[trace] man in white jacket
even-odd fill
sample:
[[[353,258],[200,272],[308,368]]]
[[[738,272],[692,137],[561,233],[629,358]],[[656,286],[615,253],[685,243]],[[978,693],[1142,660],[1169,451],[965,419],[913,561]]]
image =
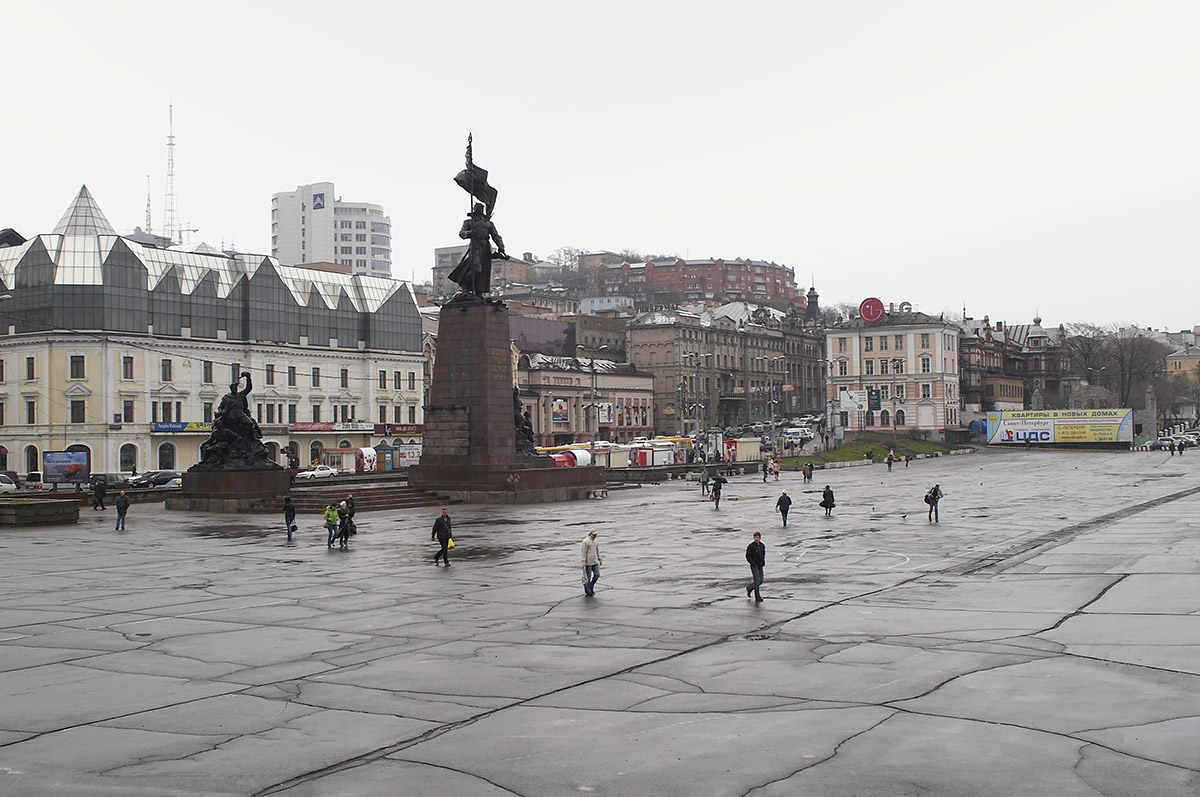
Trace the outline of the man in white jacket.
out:
[[[585,596],[593,596],[595,586],[600,576],[600,565],[602,565],[597,537],[597,533],[594,529],[589,531],[582,543],[582,564],[583,572],[582,577]]]

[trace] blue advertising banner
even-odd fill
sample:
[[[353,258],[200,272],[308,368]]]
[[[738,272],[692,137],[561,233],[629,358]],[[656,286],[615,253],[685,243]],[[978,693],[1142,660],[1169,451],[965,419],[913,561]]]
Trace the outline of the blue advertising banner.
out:
[[[71,483],[87,484],[90,479],[89,456],[88,452],[43,452],[43,467],[42,482],[46,484]]]

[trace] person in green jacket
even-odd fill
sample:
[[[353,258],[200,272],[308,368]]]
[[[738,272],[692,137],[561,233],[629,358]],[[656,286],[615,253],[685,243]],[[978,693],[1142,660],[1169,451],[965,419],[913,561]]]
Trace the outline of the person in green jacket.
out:
[[[327,544],[327,548],[332,548],[335,537],[337,533],[339,521],[337,511],[331,506],[327,504],[323,516],[328,535]]]

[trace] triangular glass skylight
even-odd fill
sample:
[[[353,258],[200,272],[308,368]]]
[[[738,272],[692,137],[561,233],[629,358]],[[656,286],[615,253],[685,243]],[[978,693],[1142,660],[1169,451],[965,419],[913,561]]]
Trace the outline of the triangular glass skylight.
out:
[[[68,208],[53,231],[53,234],[90,236],[103,235],[116,235],[115,231],[84,184],[72,203]]]

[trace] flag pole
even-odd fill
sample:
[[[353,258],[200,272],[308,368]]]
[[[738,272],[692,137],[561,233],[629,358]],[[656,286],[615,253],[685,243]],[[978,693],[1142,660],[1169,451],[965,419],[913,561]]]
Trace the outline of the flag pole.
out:
[[[473,148],[473,136],[469,131],[466,153],[466,168],[468,175],[469,182],[468,197],[468,217],[473,209],[474,195],[474,180],[473,157],[472,146]]]

